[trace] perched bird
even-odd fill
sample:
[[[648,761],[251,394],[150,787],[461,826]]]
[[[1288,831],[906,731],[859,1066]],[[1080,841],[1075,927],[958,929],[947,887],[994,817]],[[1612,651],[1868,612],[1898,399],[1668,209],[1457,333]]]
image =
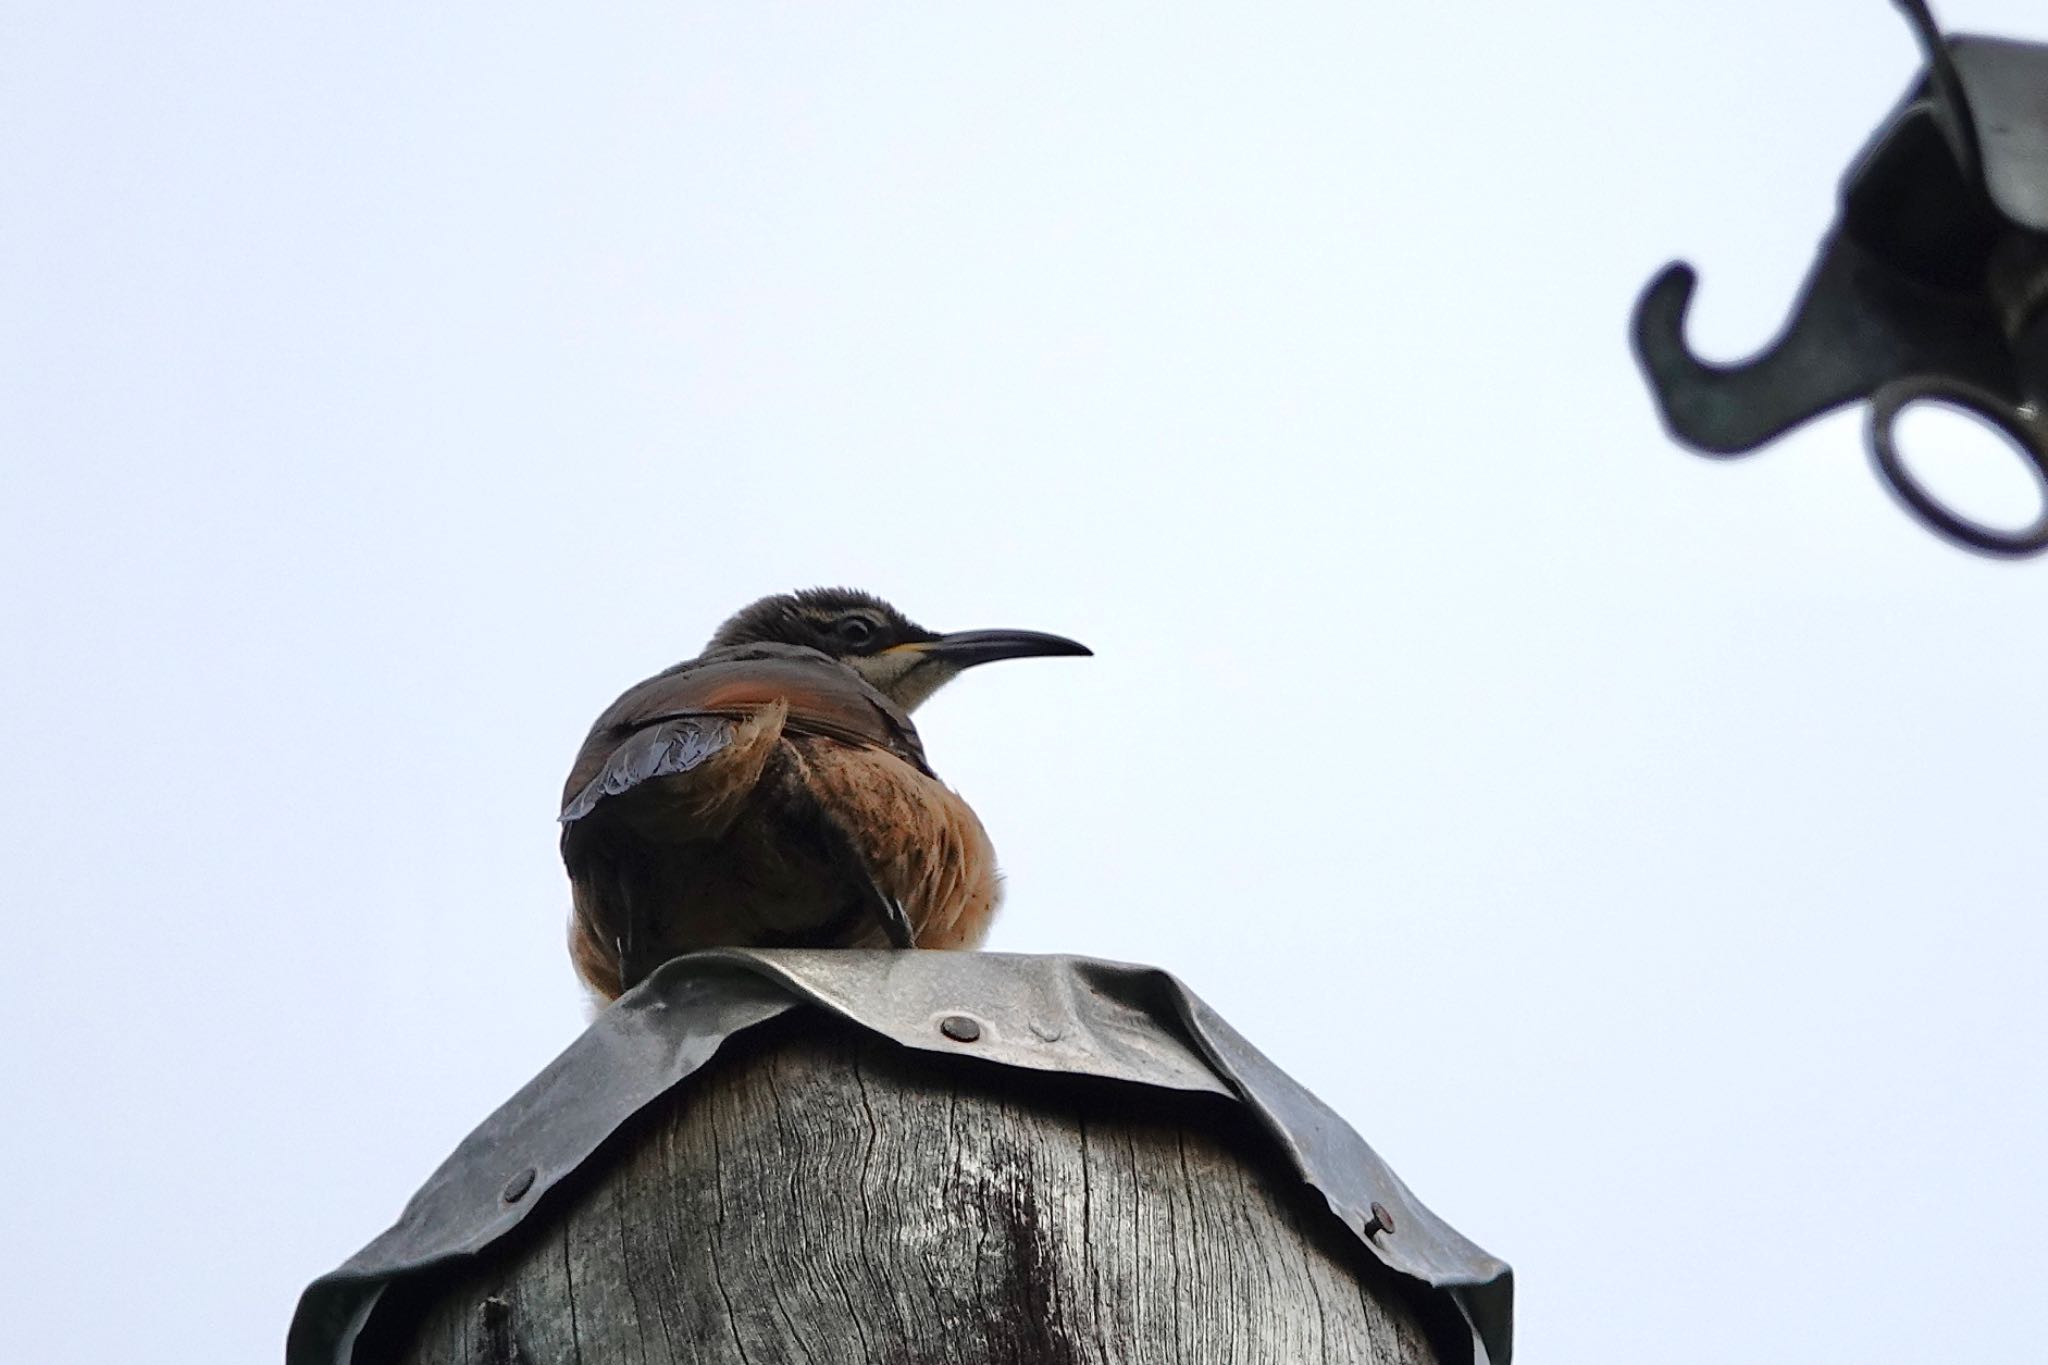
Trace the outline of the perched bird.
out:
[[[1000,659],[1091,653],[1075,641],[1038,632],[993,630],[940,634],[922,628],[876,597],[851,589],[817,589],[755,601],[721,625],[702,654],[629,689],[598,718],[576,759],[563,792],[561,850],[575,893],[569,944],[576,971],[597,996],[612,1000],[669,957],[709,945],[973,948],[985,935],[1000,896],[993,849],[975,813],[932,773],[909,713],[964,668]]]

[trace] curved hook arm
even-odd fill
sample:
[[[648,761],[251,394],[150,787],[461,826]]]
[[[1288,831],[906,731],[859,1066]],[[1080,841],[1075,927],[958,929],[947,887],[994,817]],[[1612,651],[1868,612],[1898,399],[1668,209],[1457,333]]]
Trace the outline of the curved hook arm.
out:
[[[1926,0],[1895,0],[1914,30],[1925,59],[1930,80],[1940,100],[1936,116],[1950,142],[1966,179],[1975,184],[1982,181],[1982,160],[1975,124],[1961,76],[1948,46]]]
[[[1654,278],[1637,303],[1631,337],[1668,429],[1675,437],[1702,452],[1723,457],[1746,454],[1807,419],[1866,396],[1889,379],[1940,363],[1893,321],[1898,309],[1873,307],[1863,251],[1838,235],[1825,245],[1822,258],[1802,289],[1791,319],[1778,340],[1746,362],[1728,365],[1705,363],[1690,351],[1684,335],[1685,318],[1699,277],[1690,266],[1676,262]]]

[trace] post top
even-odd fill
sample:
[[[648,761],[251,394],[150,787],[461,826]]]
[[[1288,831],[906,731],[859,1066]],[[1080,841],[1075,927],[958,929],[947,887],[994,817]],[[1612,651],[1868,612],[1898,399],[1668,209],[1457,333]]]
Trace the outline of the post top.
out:
[[[415,1194],[394,1226],[304,1292],[288,1337],[287,1365],[351,1365],[357,1340],[388,1284],[458,1256],[480,1253],[519,1226],[551,1187],[574,1174],[615,1131],[706,1064],[726,1041],[800,1006],[813,1006],[911,1049],[973,1057],[997,1065],[1223,1096],[1243,1104],[1350,1233],[1388,1267],[1452,1297],[1493,1365],[1509,1365],[1512,1333],[1512,1272],[1428,1210],[1348,1124],[1264,1056],[1178,980],[1162,970],[1077,957],[905,950],[715,949],[672,960],[603,1012],[584,1034],[470,1135]]]

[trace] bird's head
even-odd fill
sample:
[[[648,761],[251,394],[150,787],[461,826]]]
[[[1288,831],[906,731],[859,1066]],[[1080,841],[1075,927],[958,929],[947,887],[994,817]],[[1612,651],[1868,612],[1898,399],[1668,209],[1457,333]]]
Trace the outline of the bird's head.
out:
[[[1091,655],[1089,648],[1060,636],[1021,630],[979,630],[941,634],[917,625],[888,603],[868,593],[846,588],[819,588],[764,598],[741,610],[719,627],[707,648],[714,649],[754,643],[777,643],[811,647],[842,661],[908,713],[967,667],[1003,659],[1057,655]]]

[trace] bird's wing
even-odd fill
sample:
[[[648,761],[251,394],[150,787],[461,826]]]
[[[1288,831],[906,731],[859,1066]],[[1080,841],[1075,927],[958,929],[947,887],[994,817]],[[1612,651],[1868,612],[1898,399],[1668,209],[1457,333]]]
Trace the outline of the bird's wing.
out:
[[[679,775],[700,768],[736,746],[749,749],[764,736],[759,722],[768,710],[778,711],[774,728],[825,735],[850,743],[886,749],[924,769],[923,755],[914,732],[853,671],[812,650],[771,653],[751,651],[737,657],[714,657],[682,665],[632,688],[600,716],[580,752],[565,785],[561,819],[565,824],[587,815],[601,801],[659,777]]]
[[[565,825],[588,815],[602,799],[619,795],[651,779],[687,773],[732,744],[737,726],[734,720],[717,714],[671,717],[630,733],[604,755],[596,772],[577,785],[572,775],[572,792],[558,819]],[[588,765],[579,758],[579,774]]]

